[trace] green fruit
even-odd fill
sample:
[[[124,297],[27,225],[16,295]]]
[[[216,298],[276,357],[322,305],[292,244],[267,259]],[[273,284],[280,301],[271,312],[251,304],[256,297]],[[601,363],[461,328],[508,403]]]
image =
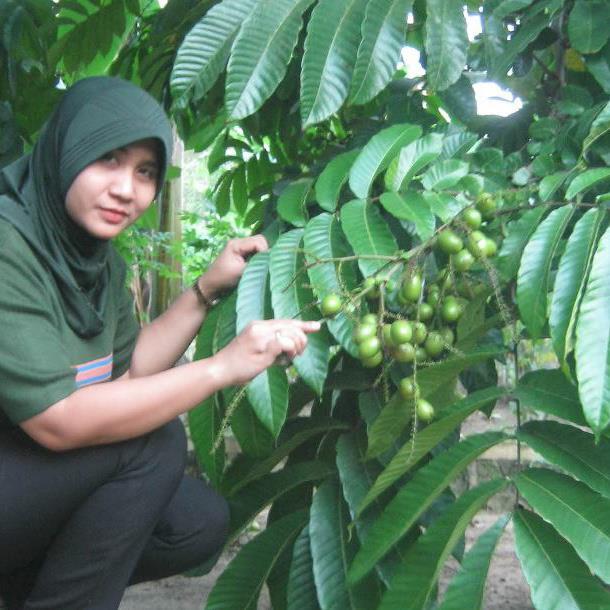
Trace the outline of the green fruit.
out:
[[[462,219],[466,225],[472,229],[477,229],[481,226],[482,222],[482,217],[481,213],[477,208],[470,207],[463,210],[462,215]]]
[[[363,342],[359,344],[358,350],[360,359],[363,360],[371,358],[376,354],[381,351],[381,343],[378,338],[375,336],[364,340]]]
[[[417,415],[419,419],[425,422],[429,422],[434,418],[435,414],[434,407],[426,400],[419,398],[416,403],[416,409]]]
[[[454,254],[463,249],[463,240],[455,233],[449,229],[445,229],[438,234],[437,243],[442,252],[449,254]]]
[[[443,352],[445,345],[444,340],[440,332],[435,331],[431,331],[428,335],[425,342],[424,346],[425,350],[429,356],[433,358],[439,356]]]
[[[451,328],[447,327],[443,327],[440,331],[445,347],[449,347],[453,345],[455,339],[455,335]]]
[[[469,250],[463,249],[452,257],[452,264],[456,271],[463,272],[467,271],[471,268],[475,261],[475,259]]]
[[[422,322],[416,322],[413,327],[413,339],[416,345],[421,345],[425,340],[427,336],[428,331],[426,325]]]
[[[424,362],[428,359],[428,355],[426,351],[423,347],[420,346],[416,348],[415,353],[415,360],[420,363]]]
[[[496,254],[497,250],[497,247],[496,242],[489,238],[486,238],[484,245],[484,253],[485,257],[492,257]]]
[[[370,314],[366,314],[361,318],[360,323],[362,325],[370,325],[377,326],[378,322],[378,318],[375,314],[369,313]]]
[[[379,291],[378,284],[375,278],[371,276],[366,278],[363,283],[363,289],[366,290],[365,296],[368,300],[372,300],[378,297],[380,293]]]
[[[469,235],[468,242],[468,249],[472,255],[476,258],[481,258],[485,257],[485,253],[487,237],[480,231],[474,231]]]
[[[412,302],[417,302],[420,298],[422,287],[422,277],[418,274],[413,274],[404,282],[401,288],[401,293],[405,300]]]
[[[483,217],[487,219],[492,218],[496,209],[496,202],[494,198],[491,194],[487,193],[481,193],[478,197],[476,201],[476,209],[481,213]]]
[[[374,368],[378,366],[382,363],[383,359],[383,355],[381,351],[379,351],[369,358],[365,358],[361,360],[362,365],[367,368]]]
[[[362,343],[363,341],[367,339],[375,336],[377,331],[377,327],[373,325],[369,324],[362,324],[358,326],[354,332],[353,339],[358,344]]]
[[[434,313],[434,308],[428,303],[422,302],[419,307],[419,319],[424,322],[429,320],[433,317]]]
[[[418,391],[417,385],[415,383],[413,377],[406,377],[400,380],[398,388],[401,396],[406,399],[411,399],[415,397]]]
[[[412,363],[415,359],[415,347],[410,343],[404,343],[397,346],[392,350],[391,354],[394,359],[399,362],[406,363]]]
[[[399,345],[411,341],[413,334],[413,329],[411,323],[405,320],[397,320],[391,324],[391,335],[392,341],[395,345]]]
[[[390,279],[386,283],[385,287],[386,293],[390,293],[395,291],[396,287],[396,283],[395,281]]]
[[[437,286],[433,286],[437,289],[429,291],[427,296],[426,301],[431,307],[435,308],[437,305],[440,299],[440,290]]]
[[[332,317],[341,311],[342,305],[341,299],[338,295],[334,294],[329,294],[323,298],[320,307],[323,317]]]
[[[461,315],[462,311],[462,307],[455,297],[447,296],[441,307],[441,316],[444,321],[449,322],[454,322],[458,320]]]

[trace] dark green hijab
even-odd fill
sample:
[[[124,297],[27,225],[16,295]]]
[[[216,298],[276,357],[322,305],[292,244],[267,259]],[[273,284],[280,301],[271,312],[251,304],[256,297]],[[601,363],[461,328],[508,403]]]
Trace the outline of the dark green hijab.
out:
[[[68,90],[44,127],[31,153],[19,159],[0,171],[0,217],[14,225],[55,279],[69,325],[81,337],[88,338],[99,334],[103,329],[108,292],[112,254],[110,242],[93,237],[70,219],[65,208],[66,193],[77,175],[90,164],[109,151],[146,138],[156,138],[160,144],[158,193],[163,183],[172,145],[172,134],[169,122],[161,106],[147,93],[133,84],[118,78],[92,77],[80,81]]]

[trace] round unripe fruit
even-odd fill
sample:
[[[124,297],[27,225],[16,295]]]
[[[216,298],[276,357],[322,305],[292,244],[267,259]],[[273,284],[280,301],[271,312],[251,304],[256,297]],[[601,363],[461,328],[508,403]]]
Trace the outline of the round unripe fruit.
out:
[[[413,329],[413,339],[416,345],[420,345],[424,342],[426,338],[428,333],[426,325],[422,322],[415,322]]]
[[[463,241],[454,231],[447,229],[440,232],[437,238],[437,243],[441,251],[447,254],[454,254],[463,249]]]
[[[394,359],[399,362],[406,363],[412,363],[415,359],[415,347],[410,343],[404,343],[397,346],[391,352]]]
[[[493,257],[496,253],[497,251],[497,247],[496,242],[489,238],[486,238],[484,245],[484,253],[485,257]]]
[[[383,343],[385,347],[390,348],[395,346],[391,336],[391,324],[384,324],[382,328],[382,333]]]
[[[338,295],[334,294],[329,294],[323,298],[320,307],[323,317],[332,317],[341,311],[342,305],[341,299]]]
[[[434,407],[426,400],[419,398],[416,403],[416,409],[417,415],[419,419],[425,422],[429,422],[434,418],[435,414]]]
[[[404,377],[399,383],[399,392],[401,396],[405,399],[411,399],[415,397],[418,390],[417,386],[414,381],[413,377]]]
[[[354,332],[354,341],[358,344],[362,343],[363,341],[376,335],[377,330],[376,326],[369,324],[362,324],[358,326]]]
[[[453,345],[455,339],[455,335],[451,328],[443,327],[440,331],[445,347],[448,347]]]
[[[458,320],[462,312],[462,308],[460,304],[455,297],[448,296],[443,303],[441,309],[441,316],[444,321],[449,322],[454,322]]]
[[[439,290],[436,286],[436,290],[432,290],[428,292],[428,294],[426,298],[426,302],[432,307],[435,308],[440,300],[440,288]]]
[[[395,291],[396,287],[396,283],[395,281],[390,279],[386,282],[385,289],[386,293],[390,293]]]
[[[381,351],[379,351],[372,356],[361,360],[362,365],[366,368],[374,368],[378,366],[382,363],[383,359],[383,355]]]
[[[376,354],[381,351],[381,343],[378,338],[376,336],[366,339],[360,343],[358,349],[360,359],[363,360],[371,358]]]
[[[444,339],[440,333],[436,331],[431,331],[428,335],[425,342],[424,347],[428,355],[433,358],[439,356],[443,352],[445,345]]]
[[[482,217],[481,213],[478,209],[470,207],[465,209],[462,213],[462,219],[465,224],[472,229],[477,229],[481,226],[482,222]]]
[[[463,272],[467,271],[471,268],[475,261],[475,259],[469,250],[463,249],[452,257],[453,266],[456,271]]]
[[[422,287],[422,280],[420,275],[414,274],[406,280],[403,284],[401,289],[401,293],[405,300],[412,302],[417,302],[420,298]]]
[[[366,278],[363,283],[363,287],[366,291],[365,295],[368,300],[372,300],[379,297],[379,290],[377,282],[375,278],[371,276]]]
[[[415,360],[420,363],[424,362],[428,359],[428,355],[424,347],[418,346],[415,351]]]
[[[468,242],[468,249],[472,255],[476,258],[481,258],[485,256],[485,250],[487,238],[483,232],[475,230],[469,235]]]
[[[422,302],[419,307],[419,319],[424,322],[428,321],[432,318],[434,314],[434,310],[432,306],[428,303]]]
[[[493,214],[496,209],[496,202],[494,198],[491,194],[487,193],[481,193],[477,199],[476,204],[476,209],[478,209],[484,218],[489,218],[493,217]]]
[[[360,321],[361,325],[370,325],[377,326],[378,320],[377,316],[375,314],[369,313],[370,314],[365,314],[361,319]]]
[[[408,321],[404,320],[397,320],[391,324],[391,335],[392,341],[395,345],[399,345],[405,343],[410,342],[412,338],[413,334],[413,330],[412,326]]]

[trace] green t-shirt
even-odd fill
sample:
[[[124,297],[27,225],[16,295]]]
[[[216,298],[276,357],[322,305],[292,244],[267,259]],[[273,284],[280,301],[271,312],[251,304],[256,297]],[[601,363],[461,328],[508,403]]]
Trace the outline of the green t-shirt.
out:
[[[75,334],[67,324],[53,278],[13,226],[0,220],[0,429],[9,427],[36,415],[81,387],[119,377],[128,369],[131,356],[139,329],[133,311],[133,302],[125,283],[125,265],[113,249],[111,257],[111,269],[104,330],[94,338],[84,339]]]

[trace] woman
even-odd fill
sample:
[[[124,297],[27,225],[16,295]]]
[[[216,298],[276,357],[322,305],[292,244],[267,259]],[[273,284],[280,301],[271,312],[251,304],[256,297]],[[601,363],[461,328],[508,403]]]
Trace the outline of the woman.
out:
[[[251,325],[215,357],[172,368],[197,332],[216,295],[238,283],[248,256],[268,248],[263,236],[231,241],[205,274],[161,316],[140,331],[125,284],[125,267],[109,242],[147,209],[162,186],[171,150],[171,130],[163,110],[146,92],[118,78],[94,77],[79,82],[66,93],[31,152],[0,172],[0,519],[0,590],[12,608],[70,610],[117,608],[128,584],[180,573],[214,556],[225,542],[228,519],[226,502],[202,482],[184,476],[185,437],[177,417],[223,387],[248,382],[283,353],[292,359],[306,348],[306,334],[318,330],[318,324],[289,320],[262,321]]]

